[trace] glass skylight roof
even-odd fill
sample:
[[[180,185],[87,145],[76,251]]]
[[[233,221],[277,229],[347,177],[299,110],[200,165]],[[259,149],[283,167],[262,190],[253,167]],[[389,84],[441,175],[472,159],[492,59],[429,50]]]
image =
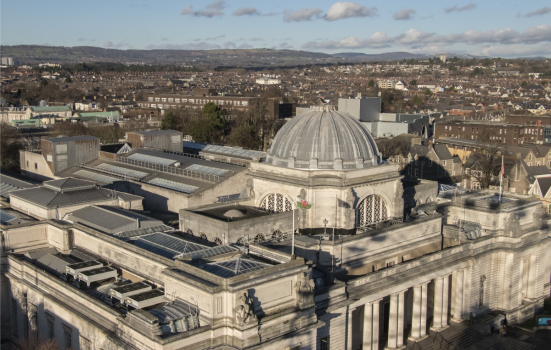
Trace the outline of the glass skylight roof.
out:
[[[117,233],[114,235],[122,238],[130,238],[153,233],[159,232],[170,231],[174,230],[172,227],[164,225],[159,225],[161,226],[154,226],[145,228],[141,228]]]
[[[164,158],[153,156],[142,154],[137,153],[127,157],[134,160],[136,160],[146,162],[159,164],[164,165],[170,165],[176,163],[176,161],[171,159]]]
[[[207,246],[183,240],[161,232],[145,235],[144,235],[135,241],[134,245],[167,258],[172,259],[183,253],[188,253],[196,251],[204,250]]]
[[[249,150],[233,147],[213,145],[184,141],[183,146],[187,148],[197,149],[212,152],[232,155],[251,158],[256,157],[265,157],[266,153],[265,152]]]
[[[149,181],[148,182],[148,183],[162,187],[185,193],[191,193],[195,190],[199,188],[198,187],[181,183],[173,181],[163,179],[159,178],[155,178]]]
[[[270,266],[272,265],[258,261],[248,259],[240,258],[233,259],[225,260],[223,261],[206,264],[202,267],[204,270],[217,275],[221,277],[227,278],[254,271],[259,270]]]
[[[204,249],[200,251],[196,251],[178,256],[178,258],[185,259],[192,259],[205,258],[218,255],[223,254],[234,251],[238,251],[238,249],[228,245],[220,245],[213,247]]]
[[[5,224],[9,221],[15,219],[15,216],[13,216],[10,214],[0,209],[0,222],[1,224]]]
[[[105,170],[119,174],[123,175],[121,176],[127,175],[138,178],[142,178],[148,175],[147,173],[129,169],[105,163],[101,164],[97,168]]]
[[[228,172],[228,170],[211,167],[195,164],[192,165],[186,168],[186,170],[190,170],[208,174],[217,175],[219,176],[224,174]]]
[[[75,171],[74,175],[88,179],[105,183],[111,184],[116,181],[120,181],[122,179],[109,176],[102,174],[100,174],[85,170],[80,170],[76,172]]]

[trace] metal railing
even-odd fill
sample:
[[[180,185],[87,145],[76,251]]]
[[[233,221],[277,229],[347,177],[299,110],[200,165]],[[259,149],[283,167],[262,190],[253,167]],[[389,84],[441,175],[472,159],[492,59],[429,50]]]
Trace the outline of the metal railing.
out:
[[[165,173],[170,174],[191,178],[214,183],[221,182],[224,178],[217,175],[203,173],[196,171],[178,168],[173,166],[164,165],[142,161],[129,158],[125,157],[117,156],[115,160],[116,162],[123,163],[135,166]]]

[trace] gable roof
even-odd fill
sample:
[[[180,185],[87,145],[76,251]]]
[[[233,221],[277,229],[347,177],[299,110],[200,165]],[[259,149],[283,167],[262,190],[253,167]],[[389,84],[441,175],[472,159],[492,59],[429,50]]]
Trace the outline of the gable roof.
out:
[[[541,178],[537,178],[536,181],[537,182],[539,187],[540,187],[541,195],[543,197],[545,197],[551,187],[551,177],[539,177]]]
[[[441,144],[437,144],[433,146],[435,152],[439,159],[444,160],[453,159],[453,157],[450,152],[446,145]]]

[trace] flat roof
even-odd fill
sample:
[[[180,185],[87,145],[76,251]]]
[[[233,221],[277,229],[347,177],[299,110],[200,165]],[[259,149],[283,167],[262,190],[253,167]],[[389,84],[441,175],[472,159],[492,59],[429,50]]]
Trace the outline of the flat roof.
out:
[[[46,139],[47,141],[54,142],[66,142],[73,141],[92,140],[97,140],[99,145],[99,138],[92,136],[85,135],[81,135],[79,136],[64,136]]]

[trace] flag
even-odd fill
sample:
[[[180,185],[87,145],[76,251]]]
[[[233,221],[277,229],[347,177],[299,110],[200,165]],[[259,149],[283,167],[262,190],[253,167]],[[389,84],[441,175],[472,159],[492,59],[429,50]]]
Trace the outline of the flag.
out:
[[[312,208],[311,207],[311,203],[305,200],[298,198],[297,199],[297,208],[308,209]]]
[[[505,172],[504,165],[504,156],[502,156],[502,166],[500,174],[500,175],[502,178]]]

